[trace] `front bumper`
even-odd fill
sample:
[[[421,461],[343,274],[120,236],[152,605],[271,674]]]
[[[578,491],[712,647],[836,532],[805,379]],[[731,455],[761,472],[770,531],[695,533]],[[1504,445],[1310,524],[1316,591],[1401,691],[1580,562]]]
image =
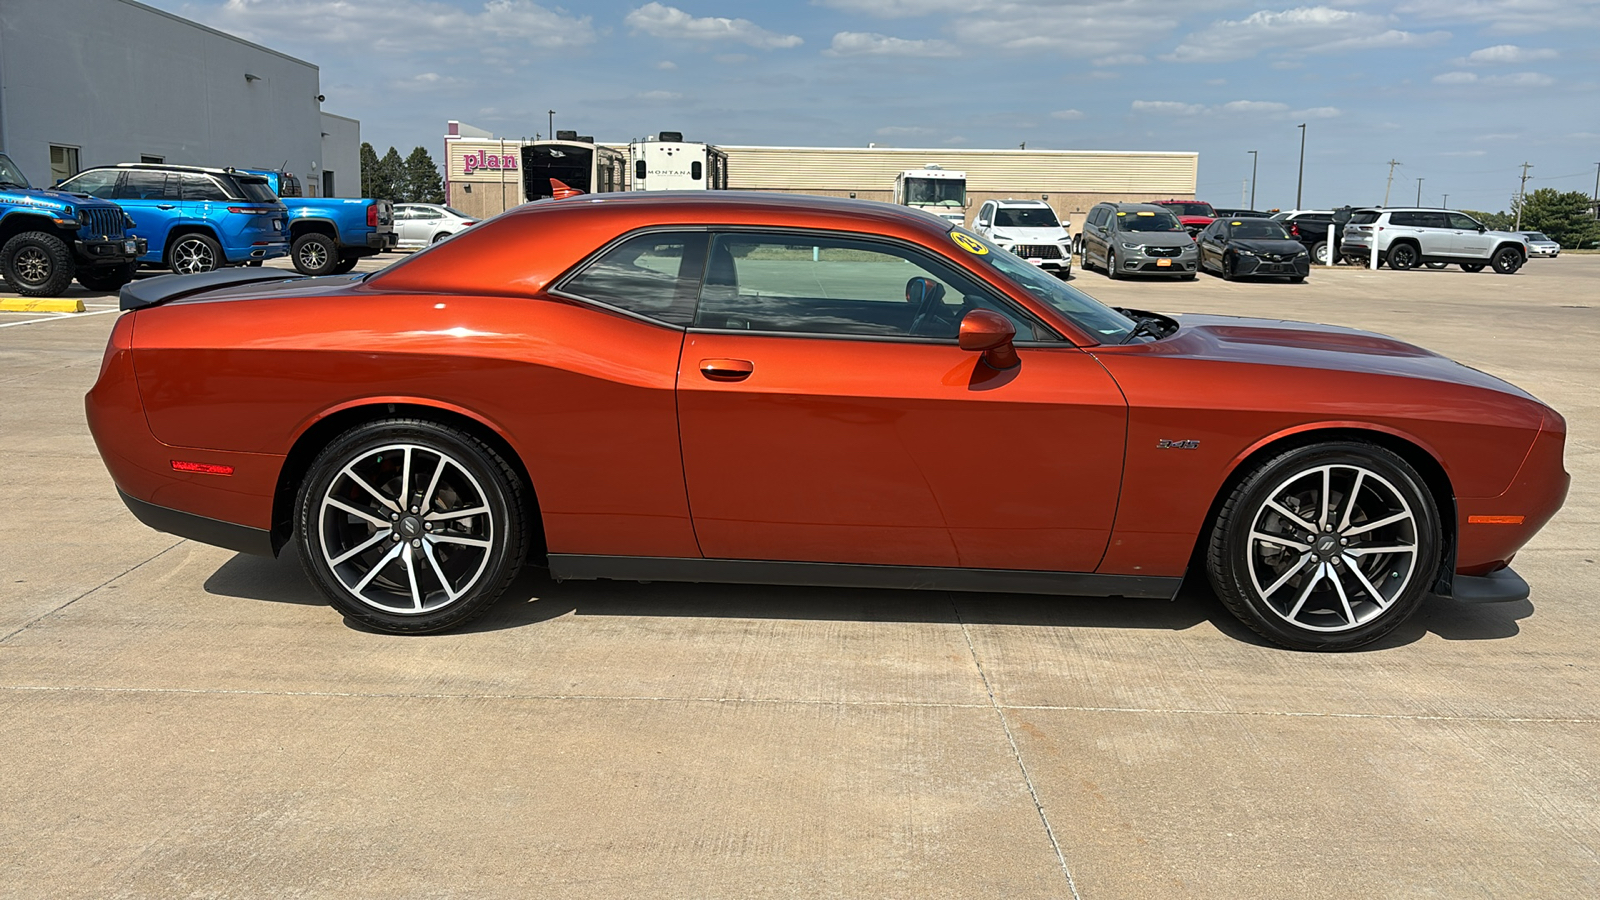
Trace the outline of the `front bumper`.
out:
[[[145,238],[126,237],[114,239],[108,238],[93,240],[74,240],[75,257],[80,265],[105,266],[123,265],[134,262],[149,251]]]
[[[1529,257],[1554,258],[1559,255],[1559,248],[1546,248],[1530,247],[1529,253]]]
[[[1307,277],[1310,272],[1310,263],[1309,256],[1304,254],[1288,259],[1241,255],[1236,255],[1235,274],[1239,276],[1272,276]]]
[[[1177,256],[1157,255],[1147,249],[1131,250],[1125,247],[1117,246],[1115,250],[1118,268],[1121,272],[1176,275],[1196,273],[1198,264],[1198,251],[1190,248],[1180,248],[1180,252]],[[1164,248],[1155,248],[1158,253]]]
[[[1058,272],[1071,272],[1071,243],[1064,242],[1041,244],[1032,244],[1004,241],[995,241],[1001,248],[1031,264],[1042,269]]]

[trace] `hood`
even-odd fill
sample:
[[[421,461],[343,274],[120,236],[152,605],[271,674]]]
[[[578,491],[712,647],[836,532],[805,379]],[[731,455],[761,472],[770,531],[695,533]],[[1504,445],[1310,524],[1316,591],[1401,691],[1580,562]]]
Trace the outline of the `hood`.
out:
[[[80,208],[94,208],[115,207],[116,204],[85,194],[70,193],[58,190],[7,188],[0,191],[0,205],[24,207],[32,207],[47,211],[60,211],[70,206]]]
[[[1047,227],[1025,227],[1025,228],[997,226],[991,229],[991,237],[996,240],[1024,244],[1061,243],[1069,239],[1066,230],[1061,226]],[[1003,233],[1005,237],[995,237],[996,232]]]
[[[1288,255],[1296,255],[1304,251],[1304,247],[1299,241],[1284,239],[1261,239],[1236,239],[1229,242],[1228,246],[1233,248],[1249,250],[1256,253],[1264,253]]]
[[[1223,362],[1251,363],[1423,379],[1475,387],[1536,402],[1536,398],[1512,384],[1428,350],[1384,335],[1338,326],[1278,320],[1207,315],[1184,314],[1172,317],[1181,324],[1178,332],[1167,338],[1144,345],[1150,352]]]
[[[1190,215],[1176,215],[1182,225],[1193,225],[1206,226],[1215,221],[1214,217]]]

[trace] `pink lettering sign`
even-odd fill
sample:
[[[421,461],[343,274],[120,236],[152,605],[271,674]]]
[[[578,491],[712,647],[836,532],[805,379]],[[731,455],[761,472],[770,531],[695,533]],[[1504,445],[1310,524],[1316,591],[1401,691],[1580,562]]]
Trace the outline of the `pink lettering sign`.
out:
[[[491,155],[481,150],[474,153],[469,152],[463,157],[464,169],[465,173],[469,175],[480,169],[509,170],[514,170],[518,169],[517,157],[513,155]]]

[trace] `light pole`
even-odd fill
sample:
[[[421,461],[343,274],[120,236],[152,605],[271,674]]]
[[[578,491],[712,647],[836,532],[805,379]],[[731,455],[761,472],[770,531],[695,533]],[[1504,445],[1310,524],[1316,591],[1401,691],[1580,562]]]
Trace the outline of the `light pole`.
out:
[[[555,140],[555,133],[553,127],[553,121],[554,109],[547,111],[549,118],[549,129],[550,139]]]
[[[1299,170],[1299,175],[1297,183],[1297,195],[1295,209],[1302,208],[1303,179],[1306,130],[1306,124],[1303,123],[1297,126],[1302,132],[1302,138],[1300,151]]]
[[[1255,210],[1255,191],[1258,157],[1258,150],[1249,150],[1248,152],[1252,157],[1252,170],[1249,209]],[[1597,176],[1597,185],[1600,185],[1600,176]]]
[[[1442,206],[1447,209],[1449,208],[1448,199],[1448,193],[1443,194]]]
[[[1418,176],[1417,181],[1418,185],[1417,190],[1417,195],[1416,206],[1420,207],[1420,201],[1422,189],[1422,185],[1424,178]]]

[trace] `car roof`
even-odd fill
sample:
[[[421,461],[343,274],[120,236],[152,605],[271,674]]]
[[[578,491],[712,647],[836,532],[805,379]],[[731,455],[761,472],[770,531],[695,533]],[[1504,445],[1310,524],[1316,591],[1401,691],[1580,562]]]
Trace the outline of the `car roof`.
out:
[[[134,163],[124,162],[106,166],[97,166],[93,168],[137,169],[148,170],[190,172],[219,175],[256,175],[256,173],[230,167],[210,167],[157,163]]]
[[[1005,199],[996,199],[992,201],[998,205],[1030,206],[1039,207],[1050,207],[1046,201],[1034,199],[1025,199],[1007,198]]]
[[[1104,204],[1118,211],[1129,212],[1146,211],[1171,213],[1165,206],[1155,203],[1127,202],[1120,202],[1112,201]]]

